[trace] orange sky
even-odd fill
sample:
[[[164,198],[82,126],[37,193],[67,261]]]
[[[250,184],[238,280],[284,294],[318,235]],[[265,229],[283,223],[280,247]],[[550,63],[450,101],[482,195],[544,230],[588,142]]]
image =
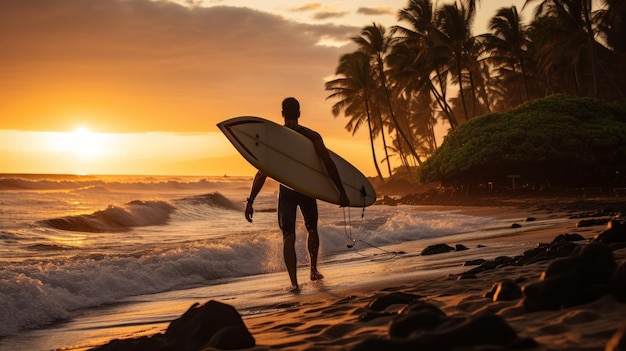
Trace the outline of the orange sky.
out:
[[[301,123],[319,131],[329,147],[353,163],[367,175],[374,174],[366,133],[359,133],[354,137],[344,130],[345,121],[342,116],[335,119],[329,111],[334,101],[327,101],[323,83],[331,77],[341,54],[355,50],[346,40],[358,34],[362,27],[373,22],[394,25],[397,11],[408,1],[372,0],[349,4],[333,1],[229,1],[209,0],[192,8],[174,2],[142,0],[0,0],[0,158],[0,173],[66,173],[240,175],[254,172],[219,133],[215,124],[227,118],[242,115],[256,115],[280,122],[280,101],[287,96],[296,96],[302,103]],[[494,13],[483,0],[482,12]],[[521,7],[522,1],[511,1]],[[498,7],[508,5],[498,1]]]

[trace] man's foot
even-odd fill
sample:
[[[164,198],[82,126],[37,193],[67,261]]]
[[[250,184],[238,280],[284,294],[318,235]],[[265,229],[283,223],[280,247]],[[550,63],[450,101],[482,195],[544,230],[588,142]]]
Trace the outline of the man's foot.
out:
[[[311,281],[315,281],[323,279],[324,277],[320,272],[316,270],[312,270],[311,272],[311,276],[310,277]]]
[[[290,286],[292,287],[288,288],[288,292],[294,294],[298,294],[300,293],[300,289],[299,286],[295,285],[296,286]]]

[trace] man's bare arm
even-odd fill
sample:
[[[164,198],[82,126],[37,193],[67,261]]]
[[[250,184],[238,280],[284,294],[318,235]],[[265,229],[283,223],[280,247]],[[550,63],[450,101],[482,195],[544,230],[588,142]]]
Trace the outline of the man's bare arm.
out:
[[[340,177],[339,173],[335,164],[330,156],[330,154],[323,141],[323,140],[319,134],[313,131],[309,137],[313,141],[317,154],[320,156],[328,174],[338,190],[340,195],[340,206],[345,207],[349,205],[349,200],[347,196]]]
[[[255,176],[251,189],[250,197],[247,200],[245,212],[245,217],[248,222],[252,222],[253,212],[254,212],[253,208],[253,204],[254,200],[262,188],[267,177],[266,175],[259,171]]]

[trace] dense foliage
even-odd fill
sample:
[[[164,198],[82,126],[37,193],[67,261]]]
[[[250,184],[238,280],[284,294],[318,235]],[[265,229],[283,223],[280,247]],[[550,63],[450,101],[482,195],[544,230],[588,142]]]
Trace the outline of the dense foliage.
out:
[[[553,186],[623,185],[626,174],[626,105],[607,104],[596,99],[559,95],[526,103],[506,113],[494,113],[473,119],[451,132],[436,153],[424,163],[418,172],[418,178],[422,181],[441,181],[445,184],[471,184],[492,182],[497,185],[510,184],[509,175],[519,175],[520,183],[535,185],[543,184]]]
[[[594,98],[607,102],[626,101],[626,0],[525,0],[523,15],[515,6],[499,8],[490,20],[488,32],[479,34],[473,32],[478,0],[437,1],[433,0],[408,0],[406,7],[398,10],[398,25],[387,28],[375,23],[362,29],[361,34],[352,38],[358,50],[342,56],[336,69],[336,79],[326,82],[329,98],[336,101],[331,111],[337,117],[341,112],[349,120],[345,128],[354,134],[359,128],[368,128],[372,157],[380,179],[384,178],[378,164],[386,164],[386,169],[391,177],[390,159],[399,160],[406,172],[418,167],[438,149],[438,124],[453,132],[465,123],[486,114],[504,112],[535,99],[560,94]],[[567,159],[587,164],[594,158],[586,153],[602,144],[592,145],[582,136],[576,136],[577,126],[582,125],[594,133],[604,131],[604,125],[587,125],[584,119],[561,116],[557,121],[536,111],[535,121],[555,131],[550,137],[535,135],[528,139],[526,121],[511,120],[507,129],[489,125],[490,131],[476,133],[475,145],[481,145],[487,134],[504,133],[493,137],[501,140],[497,151],[515,155],[511,166],[545,159],[545,173],[555,174],[560,166],[548,160]],[[569,148],[580,147],[583,154],[558,149],[545,149],[540,154],[528,152],[550,144],[558,139]],[[492,159],[491,150],[471,150],[471,156]],[[376,155],[376,144],[383,145],[384,155]],[[449,178],[448,173],[443,166],[437,171]],[[453,161],[462,160],[468,155],[457,155]],[[461,164],[446,165],[458,171]]]

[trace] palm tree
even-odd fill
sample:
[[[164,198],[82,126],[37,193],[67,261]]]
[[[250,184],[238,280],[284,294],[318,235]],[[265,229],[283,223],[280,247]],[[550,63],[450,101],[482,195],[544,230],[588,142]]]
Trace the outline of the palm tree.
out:
[[[437,13],[436,23],[438,28],[438,32],[436,44],[445,48],[449,56],[449,61],[448,65],[453,73],[452,77],[458,84],[461,103],[467,121],[470,118],[465,95],[463,70],[467,70],[467,63],[464,61],[475,61],[477,54],[473,51],[475,38],[471,34],[471,26],[473,22],[473,14],[466,10],[463,5],[460,6],[456,4],[449,5],[444,5]],[[468,70],[469,80],[471,80],[471,71]]]
[[[439,35],[435,22],[435,12],[432,0],[411,0],[408,6],[399,12],[399,19],[408,23],[408,27],[395,26],[393,31],[400,34],[399,40],[395,44],[389,59],[394,70],[393,78],[397,81],[402,81],[404,86],[408,93],[418,92],[422,89],[428,89],[433,95],[451,129],[457,128],[458,123],[447,100],[448,73],[446,52],[444,48],[435,44]]]
[[[551,19],[552,29],[544,34],[548,36],[544,42],[544,46],[538,48],[542,60],[544,73],[548,74],[555,69],[561,73],[569,76],[561,76],[561,87],[566,89],[570,79],[576,88],[576,94],[597,96],[598,86],[597,70],[598,65],[597,58],[598,43],[595,38],[591,0],[542,0],[535,10],[535,18],[545,16]],[[568,70],[564,72],[558,66],[566,62]],[[584,84],[589,74],[591,78],[591,85]],[[539,0],[526,0],[525,6]]]
[[[626,70],[623,63],[626,61],[626,35],[626,3],[622,0],[604,0],[604,5],[603,9],[598,11],[596,16],[599,34],[607,46],[608,53],[604,56],[608,56],[605,61],[599,63],[599,68],[610,84],[611,92],[607,94],[623,101],[626,99],[624,88],[626,85]]]
[[[476,1],[474,0],[464,0],[465,5],[468,11],[472,16],[475,15],[476,9]]]
[[[360,50],[370,57],[372,61],[373,72],[378,81],[379,86],[384,95],[389,114],[399,133],[402,139],[407,145],[409,152],[414,156],[418,163],[421,163],[420,158],[416,152],[407,133],[410,132],[400,127],[399,122],[394,111],[391,101],[391,93],[385,68],[385,59],[390,49],[393,42],[393,36],[387,34],[386,30],[383,26],[374,24],[366,27],[361,31],[361,36],[352,38],[354,42],[358,45]]]
[[[379,179],[384,180],[378,165],[374,144],[374,137],[371,114],[371,103],[373,94],[376,88],[372,75],[369,57],[362,52],[358,51],[353,53],[343,55],[336,70],[336,75],[341,77],[325,83],[326,90],[334,92],[326,99],[336,98],[340,100],[332,106],[332,113],[336,118],[343,109],[345,117],[352,117],[345,128],[354,135],[363,123],[367,123],[369,135],[371,150],[374,163]]]
[[[502,68],[501,72],[509,72],[511,76],[516,77],[520,76],[523,84],[523,96],[520,103],[528,100],[530,95],[527,74],[525,64],[527,60],[526,52],[528,45],[528,37],[516,7],[515,6],[508,8],[500,8],[490,22],[490,29],[491,33],[485,34],[482,37],[486,50],[490,56],[490,62],[494,63],[496,67]]]

